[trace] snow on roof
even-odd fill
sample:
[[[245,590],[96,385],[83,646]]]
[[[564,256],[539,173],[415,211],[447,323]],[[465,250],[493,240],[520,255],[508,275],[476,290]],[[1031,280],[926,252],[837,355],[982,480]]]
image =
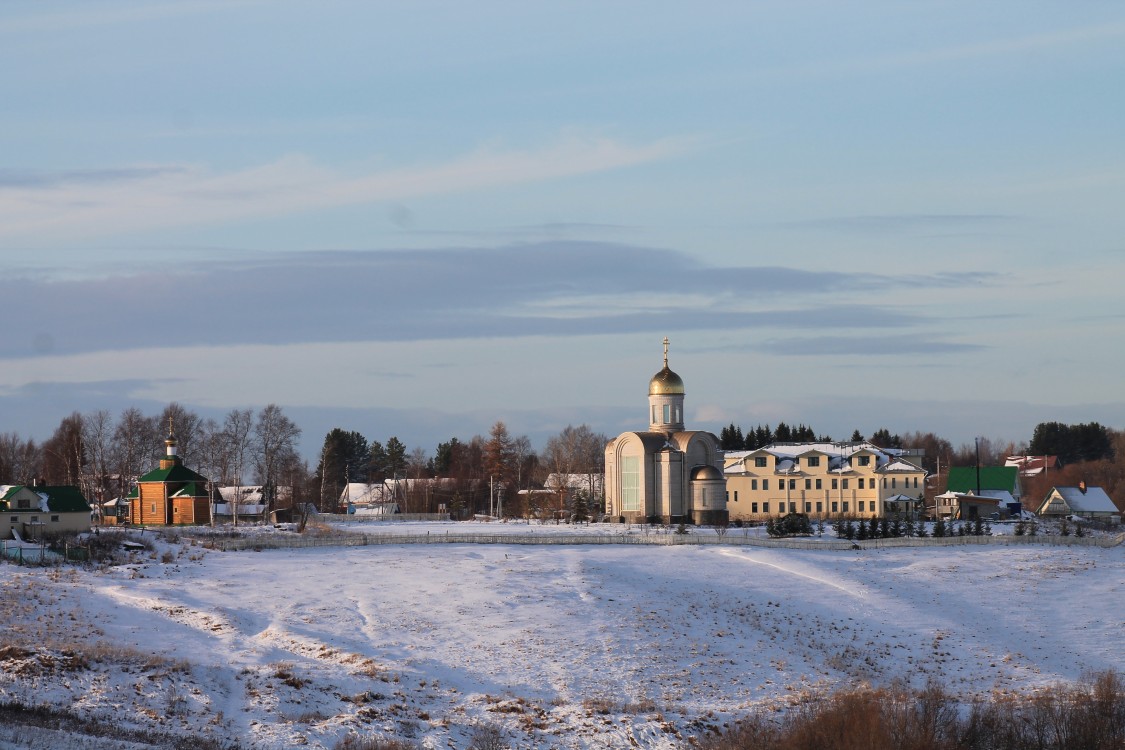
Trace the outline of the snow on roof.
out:
[[[899,449],[883,449],[869,442],[855,442],[774,443],[752,451],[724,451],[725,472],[739,474],[743,462],[750,456],[764,452],[777,458],[776,473],[796,473],[800,457],[813,453],[828,456],[830,473],[845,473],[851,470],[851,460],[858,452],[875,456],[875,466],[880,471],[921,471],[920,467],[898,457],[903,451]]]
[[[1064,500],[1073,512],[1084,513],[1115,513],[1119,512],[1116,506],[1101,487],[1087,487],[1085,493],[1078,487],[1054,487],[1051,494],[1058,493]]]
[[[982,489],[979,496],[986,498],[994,499],[1002,503],[1013,503],[1017,502],[1011,493],[1005,490]]]

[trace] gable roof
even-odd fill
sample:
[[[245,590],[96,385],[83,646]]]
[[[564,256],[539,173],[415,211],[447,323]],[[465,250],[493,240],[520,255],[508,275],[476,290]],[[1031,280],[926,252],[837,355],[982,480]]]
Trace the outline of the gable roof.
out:
[[[21,485],[10,486],[1,499],[5,500],[18,494],[25,489],[39,496],[41,503],[39,508],[33,509],[43,512],[59,513],[76,512],[90,513],[91,507],[78,488],[73,486],[37,486],[33,487]]]
[[[1018,467],[980,467],[980,490],[1004,490],[1014,493],[1017,487],[1018,475]],[[949,471],[947,488],[949,492],[966,493],[977,490],[977,467],[951,467]]]
[[[140,477],[136,482],[199,482],[206,483],[208,479],[194,471],[176,462],[172,467],[164,469],[164,468],[154,470]]]
[[[1119,513],[1120,511],[1101,487],[1087,487],[1085,493],[1078,487],[1054,487],[1047,495],[1040,509],[1041,510],[1050,504],[1053,498],[1060,497],[1073,513]]]

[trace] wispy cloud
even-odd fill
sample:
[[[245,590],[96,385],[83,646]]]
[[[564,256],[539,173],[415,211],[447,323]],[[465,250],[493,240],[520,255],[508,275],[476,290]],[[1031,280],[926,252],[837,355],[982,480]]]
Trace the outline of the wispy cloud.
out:
[[[21,357],[35,354],[190,345],[272,344],[333,341],[402,341],[482,337],[553,336],[599,333],[764,327],[798,331],[884,329],[925,324],[928,319],[919,313],[873,304],[840,304],[839,292],[861,293],[875,301],[906,284],[918,291],[991,281],[979,275],[898,276],[771,267],[713,267],[679,252],[609,243],[560,241],[498,247],[400,251],[307,253],[181,267],[175,276],[162,273],[49,282],[10,278],[0,282],[0,293],[14,309],[34,310],[34,326],[0,328],[0,357]]]
[[[803,75],[836,77],[953,62],[961,62],[1008,55],[1017,55],[1038,51],[1094,44],[1098,42],[1115,42],[1125,37],[1125,23],[1111,22],[1016,36],[988,39],[971,43],[916,49],[910,51],[850,59],[815,60],[795,68],[773,72]]]
[[[809,337],[800,336],[770,339],[762,343],[758,348],[765,353],[792,356],[851,356],[940,354],[963,353],[983,349],[978,345],[951,341],[925,333],[870,336],[853,336],[849,335]]]
[[[162,227],[217,223],[376,202],[392,202],[463,191],[532,183],[616,169],[669,158],[690,149],[690,140],[671,138],[633,145],[603,137],[569,136],[538,150],[481,149],[444,163],[393,168],[352,175],[297,154],[238,171],[218,173],[200,165],[180,164],[115,167],[101,170],[40,173],[13,172],[0,182],[0,239],[35,236],[91,237]]]
[[[887,233],[980,230],[1010,225],[1019,222],[1019,217],[1003,214],[885,214],[829,217],[781,223],[786,228],[836,232],[871,233]]]

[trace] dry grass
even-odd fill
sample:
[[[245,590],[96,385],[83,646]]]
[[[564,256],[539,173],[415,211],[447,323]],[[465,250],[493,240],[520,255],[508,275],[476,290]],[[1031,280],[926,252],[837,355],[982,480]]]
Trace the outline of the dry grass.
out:
[[[779,719],[764,714],[754,715],[727,733],[700,743],[701,750],[1120,750],[1125,747],[1125,684],[1119,674],[1109,672],[1087,677],[1077,684],[1058,686],[1029,696],[1007,697],[975,703],[965,712],[960,703],[934,683],[917,692],[898,687],[881,690],[861,689],[838,693],[803,705]]]

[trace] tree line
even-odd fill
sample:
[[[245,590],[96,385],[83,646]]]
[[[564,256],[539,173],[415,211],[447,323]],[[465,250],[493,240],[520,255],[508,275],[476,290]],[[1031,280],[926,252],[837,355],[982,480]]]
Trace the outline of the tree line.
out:
[[[586,484],[581,496],[593,512],[602,500],[600,476],[604,473],[604,449],[609,438],[586,425],[568,426],[549,439],[541,453],[534,450],[527,435],[512,435],[502,420],[495,423],[488,434],[439,442],[432,454],[421,447],[408,448],[396,435],[382,440],[365,437],[361,432],[337,427],[327,433],[313,469],[296,451],[301,429],[274,403],[260,409],[232,409],[220,420],[205,418],[173,401],[158,414],[146,414],[131,406],[116,416],[105,410],[71,414],[63,419],[50,437],[41,443],[12,432],[0,433],[0,484],[76,485],[93,504],[129,495],[139,477],[159,466],[169,429],[175,436],[178,454],[186,465],[209,478],[214,486],[261,485],[266,503],[272,508],[311,503],[326,513],[339,510],[341,494],[348,482],[379,483],[389,479],[405,480],[395,498],[404,512],[434,512],[444,505],[447,511],[458,515],[503,511],[505,515],[525,516],[563,507],[574,498],[571,480]],[[568,478],[546,493],[542,492],[551,476]],[[437,482],[410,482],[422,479],[441,479]]]
[[[295,447],[302,430],[274,403],[259,410],[233,409],[221,420],[205,418],[173,401],[160,414],[146,415],[134,406],[126,409],[116,418],[107,410],[71,414],[63,419],[50,438],[40,443],[12,432],[0,434],[0,483],[63,485],[78,486],[92,503],[128,496],[138,477],[157,467],[165,449],[164,441],[170,430],[176,440],[178,454],[189,467],[210,478],[215,485],[261,484],[267,502],[274,502],[277,486],[290,486],[308,472]]]
[[[315,472],[311,475],[312,492],[322,510],[336,506],[347,483],[378,483],[393,480],[393,498],[404,512],[436,512],[442,509],[456,516],[502,513],[506,516],[525,517],[553,509],[561,510],[574,494],[571,481],[585,482],[584,499],[594,504],[602,502],[599,477],[604,473],[604,450],[609,438],[585,425],[569,426],[547,440],[544,450],[537,454],[526,435],[512,435],[504,421],[496,421],[487,435],[475,435],[465,440],[455,437],[439,443],[432,454],[419,446],[409,451],[396,435],[383,441],[365,438],[360,432],[334,428],[325,437]]]

